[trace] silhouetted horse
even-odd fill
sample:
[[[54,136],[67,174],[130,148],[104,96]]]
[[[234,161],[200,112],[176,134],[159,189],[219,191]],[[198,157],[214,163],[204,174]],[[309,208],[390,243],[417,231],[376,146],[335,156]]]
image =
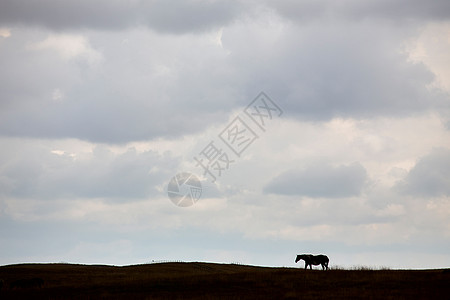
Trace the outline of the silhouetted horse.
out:
[[[301,255],[297,255],[295,262],[296,263],[300,260],[304,260],[305,262],[305,268],[306,270],[309,264],[310,268],[311,269],[312,269],[312,265],[321,265],[323,269],[323,270],[328,269],[329,258],[325,255],[319,255],[303,254]]]

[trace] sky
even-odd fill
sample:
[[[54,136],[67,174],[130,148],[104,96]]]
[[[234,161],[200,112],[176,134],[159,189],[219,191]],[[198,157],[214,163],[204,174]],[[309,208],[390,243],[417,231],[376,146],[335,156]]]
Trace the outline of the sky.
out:
[[[161,1],[118,0],[114,1],[0,0],[0,264],[47,262],[124,265],[176,260],[296,267],[295,256],[302,253],[325,254],[330,257],[330,266],[361,266],[397,268],[450,268],[450,3],[446,0],[243,1],[205,0]],[[174,204],[169,197],[169,184],[177,174],[188,173],[201,182],[201,195],[194,204],[184,208]],[[180,194],[189,192],[187,185],[180,187]]]

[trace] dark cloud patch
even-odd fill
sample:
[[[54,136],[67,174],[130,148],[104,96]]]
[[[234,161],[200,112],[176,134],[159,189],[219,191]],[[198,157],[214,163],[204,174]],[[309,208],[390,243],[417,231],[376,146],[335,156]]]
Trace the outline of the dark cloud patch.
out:
[[[398,183],[395,188],[403,193],[413,195],[430,196],[428,197],[441,196],[450,196],[450,149],[446,149],[440,148],[441,149],[436,149],[426,156],[422,157],[409,172],[404,180]]]
[[[299,1],[283,0],[274,2],[267,2],[267,5],[273,8],[282,15],[299,22],[320,17],[331,17],[357,20],[372,19],[379,19],[388,20],[397,23],[402,23],[414,21],[443,20],[450,18],[450,6],[447,0],[440,0],[429,2],[418,0],[395,0],[397,1],[383,0],[364,1],[352,0],[337,1],[329,0],[321,0],[317,1],[313,0]]]
[[[68,1],[45,0],[39,1],[5,0],[0,2],[0,24],[9,25],[41,26],[57,30],[92,28],[97,29],[117,30],[133,26],[144,25],[161,32],[180,33],[205,30],[224,25],[231,21],[238,12],[237,1],[161,1],[157,0],[151,1]]]
[[[450,6],[446,0],[438,0],[430,2],[417,0],[411,1],[405,0],[391,1],[387,0],[377,1],[365,1],[349,0],[343,1],[321,0],[291,1],[291,0],[258,2],[232,1],[185,0],[169,1],[156,0],[148,1],[109,1],[103,0],[91,2],[86,0],[76,1],[68,1],[46,0],[37,1],[15,0],[5,0],[0,2],[0,25],[11,25],[40,26],[52,29],[59,30],[87,28],[114,30],[143,25],[161,32],[180,33],[205,30],[226,25],[242,15],[254,17],[255,12],[259,11],[262,6],[275,10],[282,16],[292,20],[302,22],[323,17],[328,17],[357,20],[372,19],[383,19],[395,22],[402,22],[438,20],[448,19],[450,15]]]
[[[216,28],[228,24],[238,16],[240,6],[237,1],[178,1],[175,3],[168,1],[162,1],[142,2],[145,8],[144,12],[140,17],[144,23],[158,31],[165,32],[182,33],[190,31],[199,31],[207,29]]]
[[[320,163],[301,169],[287,171],[276,177],[264,187],[264,192],[271,193],[289,195],[295,195],[311,197],[321,197],[336,198],[356,196],[360,194],[367,177],[366,171],[362,165],[358,163],[354,163],[349,165],[341,165],[336,167],[329,165]]]
[[[249,69],[253,73],[248,75],[248,87],[263,86],[268,93],[280,101],[280,105],[284,108],[287,116],[309,120],[327,120],[334,117],[369,118],[380,116],[405,116],[439,107],[448,108],[448,95],[432,90],[426,87],[434,81],[434,74],[422,64],[414,64],[408,60],[408,54],[402,51],[405,39],[413,37],[414,33],[372,22],[356,23],[323,21],[323,23],[313,23],[306,27],[292,27],[285,30],[282,35],[273,38],[272,43],[260,43],[251,39],[252,48],[244,49],[244,41],[249,33],[234,33],[234,41],[240,40],[240,43],[229,41],[224,35],[224,45],[231,48],[232,53],[239,53],[236,65],[242,65],[242,73],[247,74]]]
[[[403,0],[391,1],[387,0],[377,1],[372,1],[366,4],[363,2],[355,0],[351,0],[346,3],[342,4],[343,8],[342,9],[353,7],[348,10],[350,15],[356,18],[376,17],[383,18],[388,18],[394,22],[397,20],[413,21],[411,20],[423,20],[427,21],[432,20],[438,21],[448,19],[450,16],[450,6],[447,0],[439,0],[431,2],[426,2],[418,0],[411,1],[409,0]]]

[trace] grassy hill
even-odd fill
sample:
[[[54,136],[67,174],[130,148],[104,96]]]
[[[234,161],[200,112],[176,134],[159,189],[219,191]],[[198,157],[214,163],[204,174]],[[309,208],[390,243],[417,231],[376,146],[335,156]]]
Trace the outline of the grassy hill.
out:
[[[3,281],[3,286],[0,292],[0,299],[126,299],[265,299],[319,299],[323,298],[344,299],[354,298],[375,299],[444,299],[450,296],[450,269],[438,270],[306,270],[299,268],[274,268],[240,265],[193,262],[189,263],[164,263],[118,267],[101,265],[45,264],[25,264],[0,266],[0,277]],[[32,278],[42,278],[44,283],[42,287],[30,285],[19,286],[18,282],[26,282]]]

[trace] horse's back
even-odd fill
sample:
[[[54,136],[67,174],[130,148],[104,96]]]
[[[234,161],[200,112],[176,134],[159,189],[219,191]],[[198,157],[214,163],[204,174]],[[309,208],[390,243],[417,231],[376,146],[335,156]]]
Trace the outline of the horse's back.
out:
[[[316,258],[314,259],[321,263],[328,263],[329,261],[329,260],[328,256],[320,254],[321,255],[317,255],[313,258]]]

